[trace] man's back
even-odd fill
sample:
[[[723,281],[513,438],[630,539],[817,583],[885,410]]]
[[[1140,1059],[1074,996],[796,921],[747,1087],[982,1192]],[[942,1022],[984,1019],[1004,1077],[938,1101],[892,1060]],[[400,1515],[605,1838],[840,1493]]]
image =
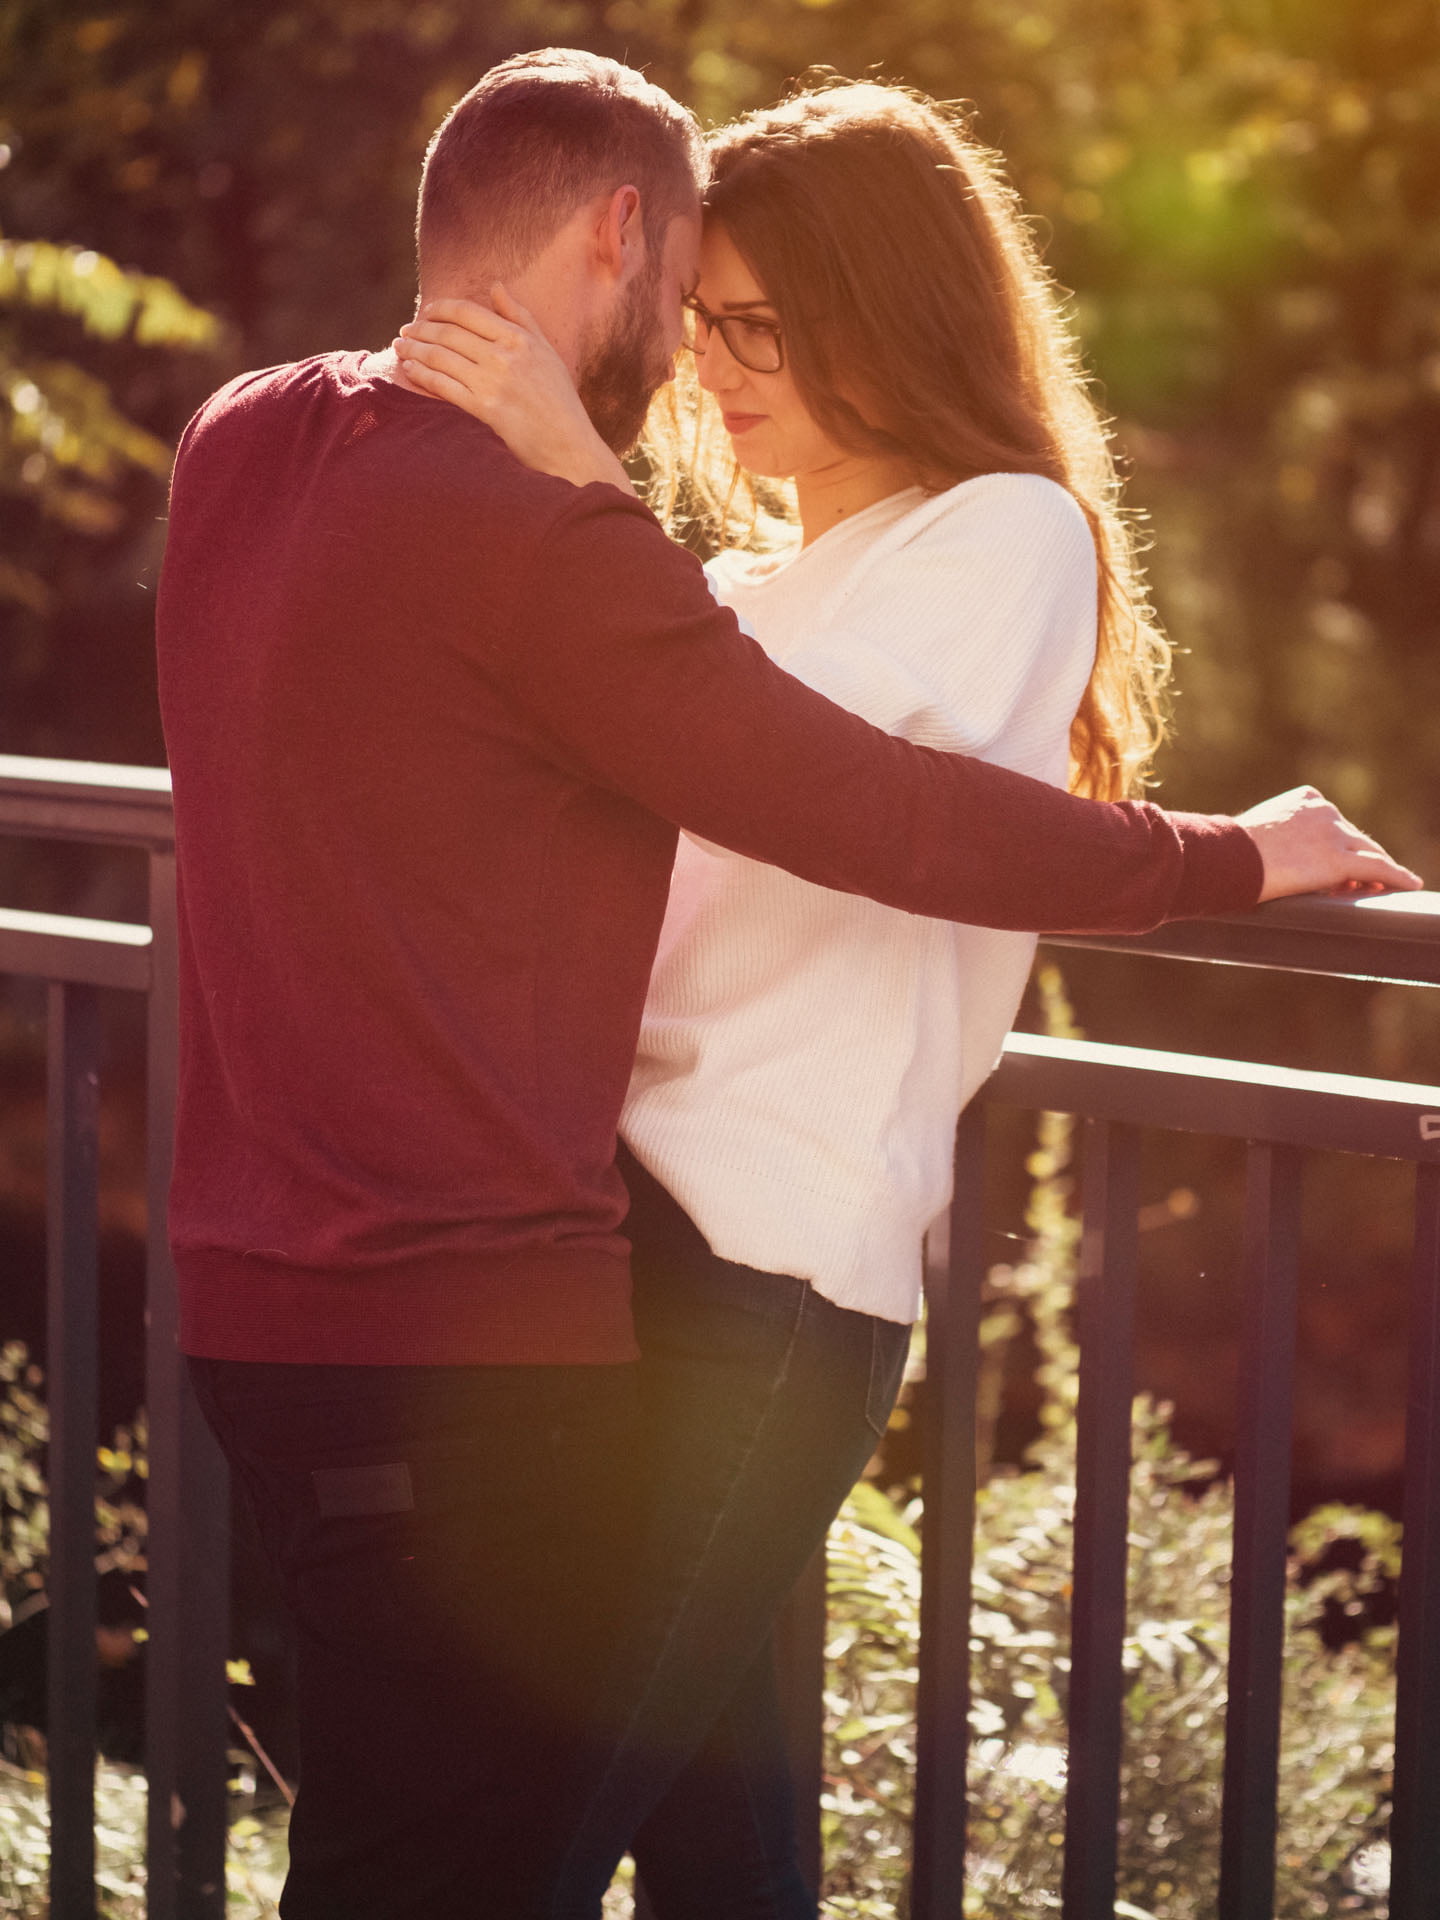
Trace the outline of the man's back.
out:
[[[238,381],[208,405],[185,439],[177,470],[159,621],[162,700],[175,785],[182,914],[183,1079],[172,1219],[188,1349],[218,1357],[342,1361],[615,1360],[631,1354],[613,1136],[673,851],[673,831],[645,810],[568,772],[486,672],[508,638],[541,541],[575,490],[522,468],[483,427],[364,373],[362,355],[333,355]]]

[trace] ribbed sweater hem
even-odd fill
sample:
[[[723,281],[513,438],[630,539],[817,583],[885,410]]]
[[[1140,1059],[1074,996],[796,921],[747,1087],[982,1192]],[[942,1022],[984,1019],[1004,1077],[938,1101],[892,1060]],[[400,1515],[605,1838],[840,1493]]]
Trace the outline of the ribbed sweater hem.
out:
[[[630,1149],[681,1204],[719,1258],[803,1279],[833,1304],[904,1324],[915,1321],[919,1306],[922,1239],[926,1229],[945,1203],[943,1196],[930,1205],[909,1193],[898,1203],[894,1186],[881,1177],[868,1187],[851,1179],[845,1188],[787,1178],[762,1165],[740,1142],[755,1133],[754,1116],[730,1116],[715,1111],[688,1115],[693,1127],[673,1112],[651,1129],[631,1119],[622,1130]]]
[[[628,1258],[600,1250],[547,1249],[494,1261],[479,1255],[449,1255],[365,1270],[318,1270],[220,1250],[176,1249],[180,1293],[180,1347],[186,1354],[213,1359],[337,1365],[593,1365],[626,1363],[638,1358],[631,1314]]]

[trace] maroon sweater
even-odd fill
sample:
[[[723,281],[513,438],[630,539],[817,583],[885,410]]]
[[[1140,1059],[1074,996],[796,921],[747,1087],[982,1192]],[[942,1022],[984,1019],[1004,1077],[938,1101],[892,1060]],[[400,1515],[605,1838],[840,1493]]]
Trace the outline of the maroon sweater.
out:
[[[894,741],[782,673],[713,601],[697,561],[671,544],[647,509],[609,485],[574,486],[524,468],[491,432],[456,410],[367,376],[363,354],[335,354],[237,379],[204,407],[181,443],[158,613],[161,695],[175,794],[181,913],[181,1070],[171,1221],[186,1351],[222,1358],[367,1364],[617,1362],[634,1355],[615,1141],[679,826],[819,883],[923,914],[1020,929],[1125,929],[1254,904],[1262,875],[1254,842],[1234,823],[1082,801],[1006,770]]]

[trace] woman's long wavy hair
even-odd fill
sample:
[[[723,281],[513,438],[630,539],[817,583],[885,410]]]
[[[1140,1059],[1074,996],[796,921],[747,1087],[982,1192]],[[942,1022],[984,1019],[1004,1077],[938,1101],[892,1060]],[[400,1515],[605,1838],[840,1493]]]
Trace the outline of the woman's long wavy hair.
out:
[[[1047,476],[1071,492],[1090,524],[1099,562],[1098,645],[1093,673],[1071,731],[1071,787],[1099,798],[1118,798],[1141,787],[1165,730],[1163,696],[1171,650],[1148,605],[1132,523],[1119,509],[1119,485],[1105,423],[1091,397],[1057,291],[997,156],[975,140],[960,114],[895,85],[823,80],[712,135],[707,217],[721,223],[777,311],[795,384],[809,413],[835,443],[856,453],[902,459],[921,487],[932,493],[987,472],[1024,472]],[[757,544],[777,496],[739,473],[725,445],[715,409],[685,366],[651,418],[649,435],[661,512],[673,522],[703,523],[726,544]]]

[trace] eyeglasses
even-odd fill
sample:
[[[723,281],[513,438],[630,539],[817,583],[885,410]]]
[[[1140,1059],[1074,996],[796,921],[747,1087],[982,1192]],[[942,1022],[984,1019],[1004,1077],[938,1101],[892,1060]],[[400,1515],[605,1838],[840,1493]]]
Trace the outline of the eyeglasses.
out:
[[[718,331],[729,352],[739,365],[749,370],[764,373],[778,373],[784,366],[783,334],[777,322],[741,314],[715,315],[694,298],[685,302],[683,345],[698,355],[705,353],[712,330]]]

